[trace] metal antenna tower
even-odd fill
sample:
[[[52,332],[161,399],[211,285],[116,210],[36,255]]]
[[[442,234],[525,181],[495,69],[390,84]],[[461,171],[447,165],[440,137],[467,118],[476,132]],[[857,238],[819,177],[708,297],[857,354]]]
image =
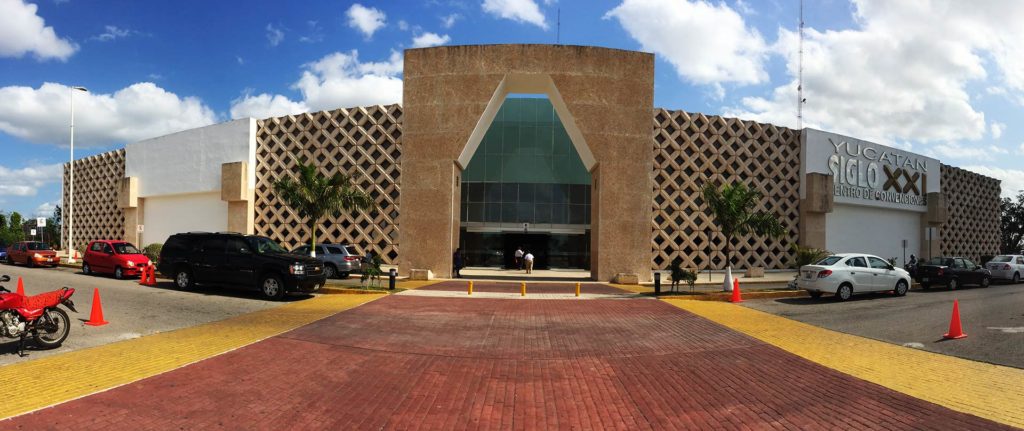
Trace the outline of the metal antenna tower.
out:
[[[800,0],[799,11],[799,19],[798,30],[799,34],[798,57],[798,94],[797,129],[798,131],[802,130],[802,107],[806,100],[803,96],[803,90],[802,86],[803,82],[802,78],[803,70],[803,52],[804,30],[803,7],[803,0]]]

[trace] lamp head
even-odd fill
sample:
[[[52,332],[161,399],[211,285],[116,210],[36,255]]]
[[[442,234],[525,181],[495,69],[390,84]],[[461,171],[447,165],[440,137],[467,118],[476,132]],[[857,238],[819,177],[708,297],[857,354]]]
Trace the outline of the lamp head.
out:
[[[80,86],[74,86],[70,88],[74,89],[72,90],[77,90],[85,92],[88,92],[88,89],[84,87]]]

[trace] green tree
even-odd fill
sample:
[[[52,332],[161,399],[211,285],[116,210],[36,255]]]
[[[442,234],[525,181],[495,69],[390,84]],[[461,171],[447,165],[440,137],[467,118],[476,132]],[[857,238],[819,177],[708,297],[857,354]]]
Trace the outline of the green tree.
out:
[[[1000,247],[1002,253],[1017,253],[1024,249],[1024,191],[1020,191],[1016,197],[1016,201],[1006,198],[1002,198],[1000,203],[1001,215],[1001,243]]]
[[[749,188],[743,183],[726,184],[720,188],[716,185],[711,183],[706,183],[703,188],[703,199],[722,234],[726,237],[727,267],[731,273],[732,259],[732,241],[735,237],[750,234],[761,236],[779,237],[783,235],[785,230],[775,215],[757,209],[762,196],[759,191]]]
[[[8,228],[9,235],[8,240],[11,242],[24,241],[23,218],[17,211],[10,213]]]
[[[317,229],[321,219],[327,215],[335,215],[341,212],[351,212],[355,210],[368,210],[374,207],[374,201],[368,194],[353,185],[349,176],[339,172],[331,177],[326,177],[320,174],[316,166],[300,161],[297,178],[286,177],[274,182],[274,188],[278,197],[302,217],[307,218],[312,229],[311,250],[311,256],[315,256],[315,249]]]

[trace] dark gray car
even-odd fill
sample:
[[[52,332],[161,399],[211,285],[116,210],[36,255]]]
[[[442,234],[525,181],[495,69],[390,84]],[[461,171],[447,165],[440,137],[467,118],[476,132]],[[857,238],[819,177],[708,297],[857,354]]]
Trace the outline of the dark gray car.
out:
[[[316,258],[324,263],[324,272],[327,278],[347,278],[351,273],[360,271],[362,267],[362,257],[354,246],[350,245],[324,244],[316,244]],[[292,253],[305,255],[309,255],[310,249],[310,245],[303,245],[292,250]]]

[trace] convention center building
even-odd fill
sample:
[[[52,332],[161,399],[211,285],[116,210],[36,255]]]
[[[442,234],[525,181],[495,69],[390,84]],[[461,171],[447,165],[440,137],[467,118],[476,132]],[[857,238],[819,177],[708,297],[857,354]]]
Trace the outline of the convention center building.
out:
[[[795,130],[770,124],[654,107],[654,54],[586,46],[542,45],[489,45],[423,48],[405,50],[403,104],[354,107],[261,119],[245,118],[149,139],[74,162],[74,246],[79,250],[92,239],[126,239],[140,246],[164,242],[172,233],[191,231],[230,231],[268,236],[288,249],[310,240],[310,224],[277,198],[272,183],[292,174],[303,160],[316,164],[324,175],[345,172],[377,201],[374,210],[328,217],[322,223],[318,241],[354,245],[398,266],[402,275],[426,269],[438,278],[452,275],[452,251],[461,247],[469,266],[509,267],[516,247],[528,249],[537,257],[536,267],[588,269],[593,280],[647,279],[678,257],[685,267],[706,271],[725,268],[725,239],[702,202],[701,189],[707,183],[741,182],[762,192],[761,208],[775,214],[787,231],[782,237],[733,237],[734,269],[787,269],[794,263],[794,244],[842,252],[866,252],[902,263],[912,254],[919,256],[955,255],[974,258],[998,252],[1000,181],[944,164],[936,159],[852,137],[813,129]],[[68,206],[69,169],[65,164],[64,208]]]

